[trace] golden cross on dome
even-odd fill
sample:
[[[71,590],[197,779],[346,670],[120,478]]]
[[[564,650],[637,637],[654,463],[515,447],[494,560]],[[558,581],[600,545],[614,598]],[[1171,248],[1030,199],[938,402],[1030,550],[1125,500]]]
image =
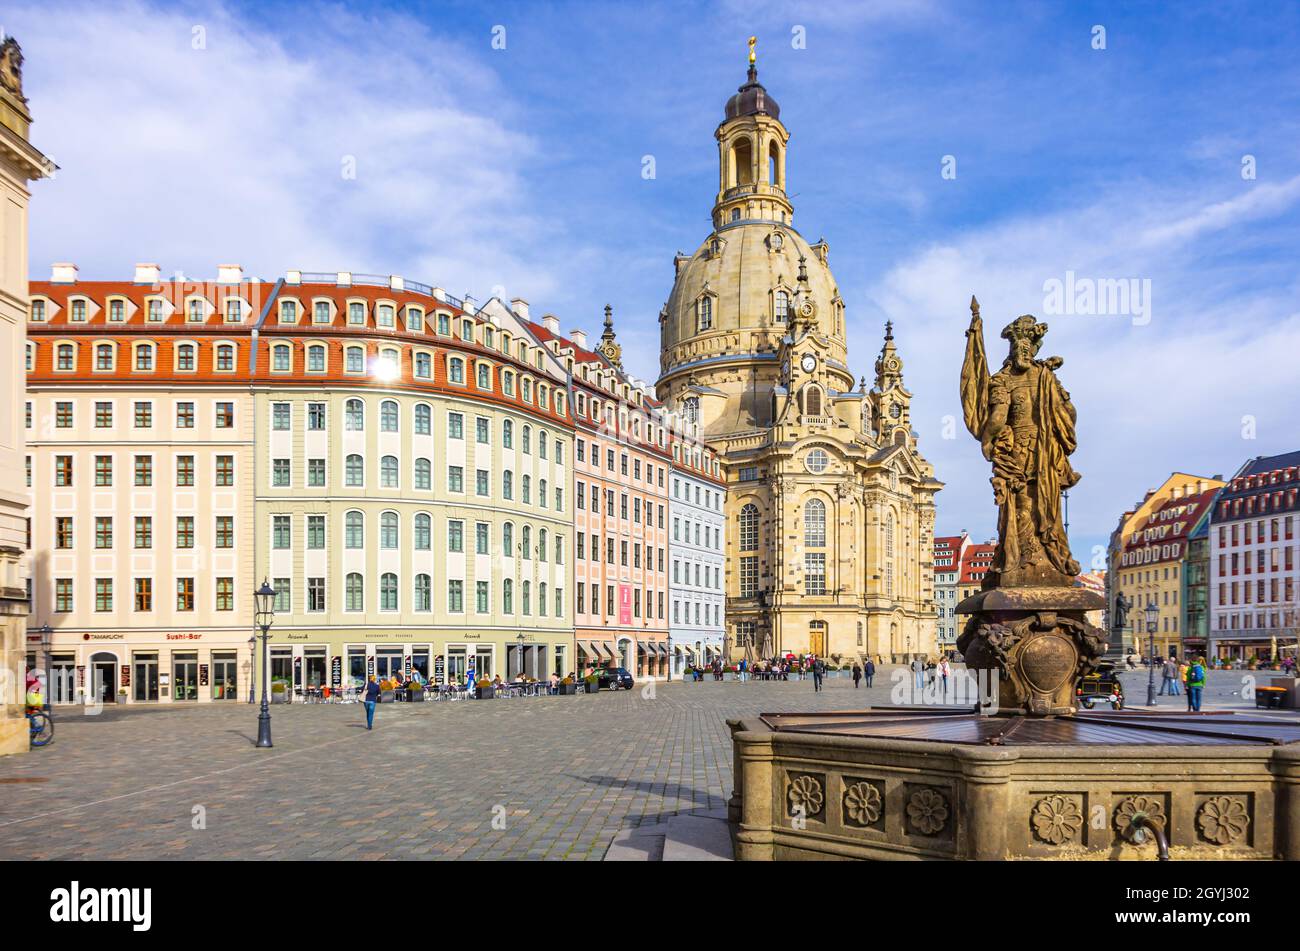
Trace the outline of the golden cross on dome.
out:
[[[757,39],[756,36],[751,36],[748,41],[749,51],[749,62],[752,66],[756,61],[756,55],[755,48]]]

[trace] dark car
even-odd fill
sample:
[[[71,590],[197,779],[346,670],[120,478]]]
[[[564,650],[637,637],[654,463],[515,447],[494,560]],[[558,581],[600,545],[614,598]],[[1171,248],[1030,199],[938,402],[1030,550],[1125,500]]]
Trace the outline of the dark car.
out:
[[[629,671],[621,667],[606,667],[597,671],[599,678],[599,687],[605,689],[623,689],[632,690],[635,681]]]
[[[1123,709],[1124,703],[1123,691],[1115,664],[1103,663],[1097,669],[1080,680],[1076,689],[1077,700],[1086,709],[1092,709],[1097,702],[1110,703],[1113,709],[1118,710]]]

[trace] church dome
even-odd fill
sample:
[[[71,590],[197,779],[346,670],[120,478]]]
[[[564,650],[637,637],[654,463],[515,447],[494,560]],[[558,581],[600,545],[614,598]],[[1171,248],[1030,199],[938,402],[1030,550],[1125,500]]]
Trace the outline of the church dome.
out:
[[[725,109],[725,118],[729,120],[748,115],[765,114],[779,120],[780,107],[757,80],[756,66],[750,65],[747,82],[727,101]]]

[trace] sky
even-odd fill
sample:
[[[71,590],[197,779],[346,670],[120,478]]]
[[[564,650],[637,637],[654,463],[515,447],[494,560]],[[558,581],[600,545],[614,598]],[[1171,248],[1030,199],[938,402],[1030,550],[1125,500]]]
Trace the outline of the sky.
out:
[[[32,186],[31,276],[47,277],[50,262],[74,261],[85,279],[122,279],[140,261],[202,280],[230,261],[265,279],[292,269],[397,274],[480,299],[521,296],[568,328],[598,330],[604,304],[612,304],[628,371],[652,382],[658,374],[657,315],[671,288],[675,252],[693,252],[707,238],[717,179],[714,133],[726,100],[744,80],[748,36],[758,36],[759,74],[791,134],[787,182],[796,226],[810,241],[824,236],[846,309],[852,369],[870,378],[886,319],[893,321],[921,450],[946,486],[939,496],[937,533],[991,537],[996,522],[986,463],[961,423],[958,382],[972,293],[979,298],[992,367],[1005,355],[999,329],[1023,312],[1050,324],[1042,354],[1064,358],[1059,374],[1078,411],[1080,484],[1070,494],[1071,547],[1088,569],[1121,514],[1174,471],[1230,476],[1246,459],[1300,448],[1295,363],[1300,350],[1300,5],[1234,3],[990,3],[716,0],[712,2],[176,3],[44,0],[6,4],[0,26],[21,41],[35,143],[61,166],[55,179]]]

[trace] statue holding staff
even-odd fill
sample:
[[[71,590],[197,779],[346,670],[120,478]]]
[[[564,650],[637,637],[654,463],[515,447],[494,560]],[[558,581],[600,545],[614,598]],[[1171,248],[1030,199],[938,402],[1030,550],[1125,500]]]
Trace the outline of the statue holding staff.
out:
[[[998,545],[983,587],[1050,585],[1073,585],[1080,568],[1070,553],[1061,512],[1061,492],[1075,485],[1081,476],[1068,463],[1076,447],[1075,410],[1055,373],[1063,361],[1058,357],[1036,359],[1048,326],[1025,314],[1008,324],[1000,335],[1009,342],[1009,354],[996,374],[989,375],[978,303],[972,296],[965,358],[961,374],[961,394],[965,425],[980,442],[984,456],[992,463],[992,484],[998,511]]]

